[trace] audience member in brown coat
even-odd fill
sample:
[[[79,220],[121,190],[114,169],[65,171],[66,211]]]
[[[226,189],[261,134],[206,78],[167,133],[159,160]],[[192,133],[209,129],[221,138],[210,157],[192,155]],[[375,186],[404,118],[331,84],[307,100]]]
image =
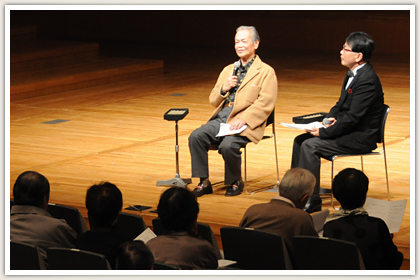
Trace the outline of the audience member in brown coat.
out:
[[[280,183],[279,190],[279,196],[275,196],[270,202],[252,205],[245,213],[240,223],[240,227],[257,229],[277,234],[283,237],[287,246],[290,251],[292,250],[292,237],[300,235],[318,236],[317,235],[311,215],[302,210],[313,191],[315,183],[315,178],[312,173],[305,169],[299,168],[292,168],[286,172]]]

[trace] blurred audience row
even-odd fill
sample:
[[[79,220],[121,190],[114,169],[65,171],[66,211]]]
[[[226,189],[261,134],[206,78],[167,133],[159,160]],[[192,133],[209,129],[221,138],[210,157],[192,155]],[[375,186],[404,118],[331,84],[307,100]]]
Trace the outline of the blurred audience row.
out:
[[[155,262],[170,264],[183,269],[218,269],[218,258],[210,242],[200,236],[197,222],[199,207],[196,196],[187,188],[173,187],[166,189],[160,197],[157,209],[164,233],[145,242],[129,238],[116,226],[123,204],[123,196],[117,186],[109,182],[101,182],[90,187],[87,191],[85,204],[88,212],[90,230],[78,235],[65,221],[52,217],[48,210],[50,184],[46,177],[36,171],[26,171],[17,178],[13,188],[14,204],[11,209],[10,220],[10,241],[20,241],[38,247],[43,260],[48,268],[47,249],[53,247],[76,248],[105,255],[112,269],[133,269],[142,270],[153,269]],[[340,210],[332,213],[327,217],[322,236],[354,242],[359,249],[366,269],[397,269],[401,267],[403,257],[394,244],[387,226],[383,220],[370,216],[363,208],[367,195],[369,180],[363,172],[349,167],[337,174],[333,181],[332,192],[341,205]],[[240,223],[239,227],[256,229],[276,234],[282,237],[293,261],[293,236],[318,236],[311,215],[302,210],[314,190],[315,178],[309,171],[301,168],[293,168],[286,172],[279,185],[279,195],[274,197],[270,202],[252,205],[245,213]]]

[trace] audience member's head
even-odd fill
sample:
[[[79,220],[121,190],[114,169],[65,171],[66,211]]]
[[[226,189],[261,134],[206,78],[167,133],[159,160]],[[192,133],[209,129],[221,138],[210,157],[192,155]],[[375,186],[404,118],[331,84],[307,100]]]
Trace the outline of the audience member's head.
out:
[[[367,33],[363,32],[353,32],[347,37],[346,41],[349,46],[353,52],[359,52],[363,54],[363,61],[368,62],[370,59],[375,47],[375,43],[374,41]]]
[[[47,210],[48,205],[50,190],[50,185],[48,179],[40,173],[33,171],[26,171],[19,175],[14,185],[13,192],[14,201],[15,205],[26,205],[39,207]]]
[[[316,181],[315,176],[309,171],[305,169],[299,167],[290,169],[285,173],[280,183],[279,190],[280,195],[289,199],[294,203],[297,208],[303,208],[305,205],[309,197],[312,195]]]
[[[116,222],[123,205],[123,199],[121,191],[113,184],[109,182],[101,182],[90,187],[87,192],[85,201],[88,212],[89,221],[91,228],[109,228]]]
[[[152,252],[149,248],[142,240],[136,240],[123,243],[118,249],[116,259],[116,264],[115,269],[120,270],[150,270],[153,268],[154,260],[154,256]]]
[[[162,193],[157,209],[158,210],[158,214],[165,232],[175,232],[186,231],[194,236],[198,234],[197,229],[197,219],[199,211],[199,207],[194,194],[186,188],[180,187],[171,187]]]
[[[332,187],[332,191],[334,196],[340,203],[342,208],[346,210],[351,210],[362,207],[366,201],[366,197],[368,190],[369,180],[367,176],[361,171],[353,168],[346,168],[338,173],[335,177],[333,181]]]

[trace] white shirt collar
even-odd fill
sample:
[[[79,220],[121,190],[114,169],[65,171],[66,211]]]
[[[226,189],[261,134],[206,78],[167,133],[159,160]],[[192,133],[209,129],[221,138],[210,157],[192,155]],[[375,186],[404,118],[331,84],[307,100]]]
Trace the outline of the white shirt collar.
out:
[[[353,70],[352,71],[355,77],[356,75],[358,70],[365,66],[367,64],[365,63],[362,64],[358,66]]]

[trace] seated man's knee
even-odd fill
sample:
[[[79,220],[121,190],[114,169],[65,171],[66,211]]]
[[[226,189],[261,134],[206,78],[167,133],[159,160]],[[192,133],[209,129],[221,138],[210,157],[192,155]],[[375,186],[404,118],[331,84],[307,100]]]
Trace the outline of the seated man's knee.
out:
[[[188,139],[189,143],[193,143],[197,141],[199,138],[200,140],[200,134],[198,130],[196,128],[190,135]]]
[[[318,139],[314,137],[312,138],[306,139],[306,140],[302,142],[301,146],[301,150],[311,151],[315,149],[316,148]]]
[[[239,148],[236,147],[229,142],[227,141],[222,141],[219,145],[218,149],[218,153],[224,156],[228,156],[239,153]]]

